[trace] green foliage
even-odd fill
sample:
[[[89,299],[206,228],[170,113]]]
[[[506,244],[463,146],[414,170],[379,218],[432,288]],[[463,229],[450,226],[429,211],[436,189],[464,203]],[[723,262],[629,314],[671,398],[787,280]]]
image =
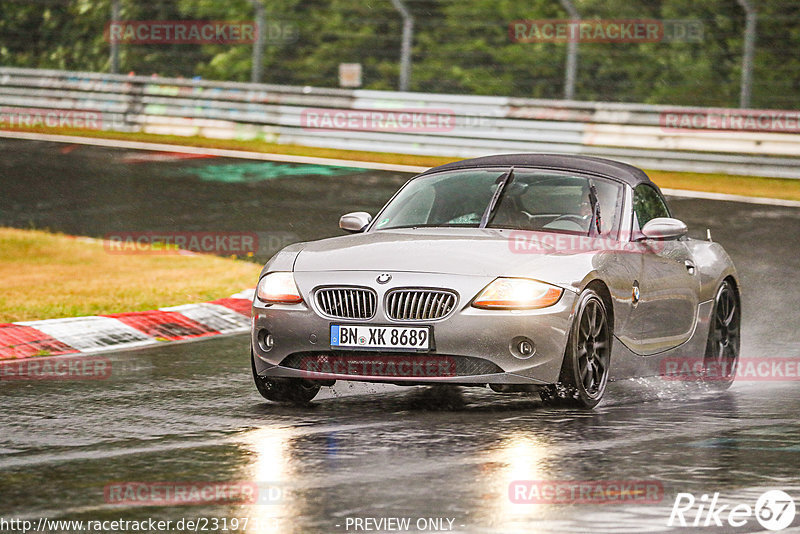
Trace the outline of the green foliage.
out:
[[[703,23],[703,38],[701,42],[579,43],[576,99],[685,105],[737,107],[739,97],[745,16],[737,0],[573,0],[583,19],[689,19]],[[545,98],[561,98],[564,90],[564,69],[567,46],[563,43],[516,43],[509,37],[509,24],[516,20],[567,19],[567,14],[558,0],[405,0],[415,18],[411,87],[415,91]],[[344,62],[361,62],[365,89],[395,89],[398,84],[402,23],[390,0],[263,0],[267,22],[296,27],[296,39],[267,41],[262,58],[263,83],[338,87],[338,64]],[[100,71],[109,70],[109,44],[102,33],[111,15],[111,0],[2,0],[0,20],[0,65]],[[791,0],[760,0],[754,3],[759,13],[752,97],[752,107],[795,109],[800,107],[800,4]],[[250,81],[253,45],[191,44],[151,45],[121,45],[121,72],[240,81]],[[183,20],[254,21],[256,0],[120,0],[123,20]]]

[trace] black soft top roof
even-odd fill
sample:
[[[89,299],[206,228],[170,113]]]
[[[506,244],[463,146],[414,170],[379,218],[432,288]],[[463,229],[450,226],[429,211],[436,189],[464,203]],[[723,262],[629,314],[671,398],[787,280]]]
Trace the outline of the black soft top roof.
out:
[[[641,169],[624,163],[601,158],[587,156],[556,154],[506,154],[481,157],[454,162],[439,166],[425,171],[422,175],[440,171],[486,167],[506,167],[510,166],[527,167],[569,171],[580,171],[612,177],[624,182],[634,187],[642,183],[655,185]]]

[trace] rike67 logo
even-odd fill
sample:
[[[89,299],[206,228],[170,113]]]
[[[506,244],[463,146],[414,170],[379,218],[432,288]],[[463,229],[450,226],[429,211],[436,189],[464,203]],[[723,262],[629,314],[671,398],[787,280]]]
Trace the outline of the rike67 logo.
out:
[[[785,492],[780,490],[768,490],[759,497],[753,506],[747,503],[720,502],[720,493],[716,492],[711,496],[704,494],[698,500],[692,493],[678,493],[667,525],[673,527],[721,527],[726,525],[732,527],[742,527],[752,523],[753,517],[759,523],[762,528],[772,531],[780,531],[790,526],[795,518],[796,510],[793,498]]]

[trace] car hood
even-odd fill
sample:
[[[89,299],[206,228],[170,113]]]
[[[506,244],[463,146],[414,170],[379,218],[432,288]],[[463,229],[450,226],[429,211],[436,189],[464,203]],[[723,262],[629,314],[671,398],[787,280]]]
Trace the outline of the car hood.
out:
[[[444,273],[481,276],[526,276],[557,283],[570,283],[582,279],[592,267],[592,254],[570,251],[558,251],[541,240],[542,234],[498,229],[430,228],[385,230],[327,239],[306,243],[295,260],[294,270],[299,272],[324,271],[372,271]],[[533,248],[516,246],[514,239],[527,238],[538,239],[539,245]]]

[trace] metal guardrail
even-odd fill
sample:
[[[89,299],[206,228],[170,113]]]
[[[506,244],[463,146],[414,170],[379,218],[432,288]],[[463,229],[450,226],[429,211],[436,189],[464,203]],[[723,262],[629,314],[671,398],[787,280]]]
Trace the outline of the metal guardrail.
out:
[[[632,104],[336,89],[174,79],[0,67],[0,127],[63,126],[232,139],[260,139],[275,143],[358,150],[466,158],[497,153],[530,152],[570,153],[608,157],[652,169],[800,178],[800,112],[728,110]],[[728,114],[773,117],[753,128],[732,130],[671,127],[664,121],[669,113],[688,118]],[[344,127],[308,120],[311,114],[343,118],[343,122],[371,114],[388,119],[372,127],[347,123]],[[402,128],[388,120],[405,112],[417,113],[442,126],[430,128]],[[776,114],[790,117],[778,129],[774,128]]]

